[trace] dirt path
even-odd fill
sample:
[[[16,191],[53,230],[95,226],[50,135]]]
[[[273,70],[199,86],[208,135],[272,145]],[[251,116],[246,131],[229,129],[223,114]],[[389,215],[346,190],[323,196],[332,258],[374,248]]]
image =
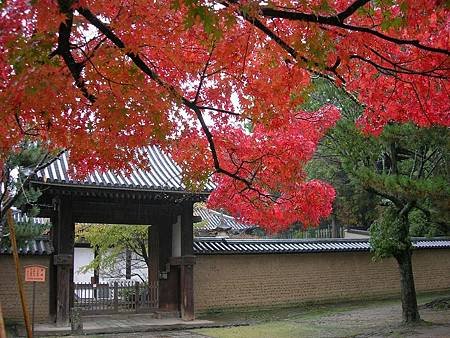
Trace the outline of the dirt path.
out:
[[[401,323],[401,306],[399,301],[384,301],[380,302],[369,302],[365,304],[346,304],[330,306],[311,306],[309,310],[297,308],[278,310],[273,310],[273,314],[262,312],[258,315],[234,314],[250,322],[250,326],[246,327],[227,328],[196,330],[196,332],[216,337],[230,338],[241,337],[251,338],[256,337],[260,338],[305,337],[356,337],[360,338],[369,337],[450,337],[450,309],[438,310],[421,307],[420,314],[424,322],[416,326],[406,326]],[[419,304],[423,304],[441,296],[430,297],[426,296],[419,300]]]
[[[99,338],[110,337],[119,338],[144,337],[151,338],[203,338],[207,337],[230,338],[261,338],[342,337],[365,338],[380,337],[445,338],[450,338],[450,309],[438,310],[421,307],[420,313],[424,323],[413,327],[401,325],[401,306],[399,301],[392,300],[374,302],[331,305],[315,305],[307,307],[298,307],[263,311],[218,313],[213,315],[205,316],[204,319],[214,320],[217,324],[247,324],[243,326],[235,326],[187,331],[143,332],[139,333],[95,335]],[[423,304],[435,299],[450,295],[420,297],[419,304]]]
[[[450,337],[450,310],[444,310],[420,309],[421,318],[426,322],[417,326],[404,326],[401,322],[401,308],[400,304],[388,304],[355,309],[348,311],[322,316],[318,319],[299,321],[319,328],[325,328],[336,329],[336,331],[328,330],[321,331],[320,337],[338,337],[342,336],[365,337],[386,337],[390,336],[411,337]]]

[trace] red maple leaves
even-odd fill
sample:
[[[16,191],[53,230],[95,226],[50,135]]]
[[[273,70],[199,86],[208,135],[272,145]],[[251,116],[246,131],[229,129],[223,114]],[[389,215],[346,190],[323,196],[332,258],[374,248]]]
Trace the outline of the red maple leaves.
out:
[[[3,4],[0,10],[0,142],[2,159],[24,138],[38,139],[49,147],[70,149],[78,174],[83,175],[93,169],[119,169],[142,164],[138,149],[150,143],[169,150],[183,169],[185,181],[203,181],[215,171],[218,188],[211,197],[211,205],[226,208],[245,221],[262,224],[275,231],[294,222],[316,223],[330,212],[334,191],[329,185],[317,181],[305,182],[304,165],[311,157],[320,138],[339,116],[335,108],[326,107],[314,113],[304,113],[299,108],[306,96],[311,76],[325,76],[333,79],[357,96],[366,108],[359,124],[368,132],[378,133],[386,123],[412,121],[421,126],[437,124],[449,126],[449,12],[444,3],[425,0],[379,2],[342,0],[293,2],[276,1],[267,6],[258,2],[228,0],[215,5],[209,1],[88,1],[30,1],[14,0]]]
[[[334,189],[328,184],[318,181],[305,182],[304,164],[313,156],[317,143],[326,131],[339,117],[339,113],[334,106],[327,106],[314,113],[299,112],[296,116],[282,122],[278,121],[278,126],[274,130],[261,125],[255,128],[251,134],[240,131],[227,129],[217,136],[219,149],[222,149],[220,160],[226,170],[246,180],[242,181],[224,175],[216,176],[217,189],[210,196],[209,205],[214,208],[224,208],[245,222],[260,225],[272,231],[277,231],[286,228],[294,222],[301,222],[305,224],[317,224],[321,218],[328,216],[332,208],[332,204],[335,194]]]

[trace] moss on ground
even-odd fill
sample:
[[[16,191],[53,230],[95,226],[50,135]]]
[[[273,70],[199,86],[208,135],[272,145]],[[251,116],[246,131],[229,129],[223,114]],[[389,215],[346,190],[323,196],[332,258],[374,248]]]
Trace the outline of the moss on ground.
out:
[[[365,337],[374,335],[390,337],[416,337],[427,337],[428,333],[445,331],[450,329],[450,311],[448,311],[449,321],[442,322],[438,317],[446,314],[434,312],[429,309],[422,309],[427,320],[416,326],[404,326],[401,322],[401,308],[399,300],[395,299],[387,300],[366,302],[355,302],[332,305],[311,305],[286,308],[268,309],[256,311],[252,309],[236,312],[219,312],[206,314],[201,318],[212,320],[222,324],[227,323],[231,325],[247,324],[243,326],[236,326],[217,328],[211,328],[195,330],[193,332],[211,337],[224,338],[235,338],[240,337],[257,338],[324,337]],[[449,293],[427,294],[418,297],[419,304],[423,304],[438,298],[449,297]],[[433,322],[433,315],[437,315],[435,324]]]

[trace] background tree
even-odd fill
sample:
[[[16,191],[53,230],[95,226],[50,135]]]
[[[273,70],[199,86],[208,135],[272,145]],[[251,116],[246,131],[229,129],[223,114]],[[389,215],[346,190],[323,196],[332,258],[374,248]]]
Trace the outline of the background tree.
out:
[[[47,222],[36,222],[34,218],[29,217],[25,215],[21,215],[17,212],[14,218],[18,219],[14,223],[15,235],[18,246],[24,245],[26,241],[38,238],[46,234],[51,227],[51,223]],[[1,229],[2,235],[0,242],[0,247],[5,248],[11,248],[11,243],[10,234],[8,229],[4,224]]]
[[[393,256],[397,261],[400,270],[403,317],[406,321],[419,321],[411,261],[412,250],[411,235],[448,235],[450,231],[449,215],[450,191],[449,163],[450,149],[450,135],[448,129],[439,127],[419,128],[411,124],[402,124],[392,123],[384,128],[383,132],[377,137],[365,134],[354,125],[362,108],[353,102],[342,100],[346,94],[327,81],[316,80],[316,91],[310,95],[310,105],[318,105],[326,103],[331,100],[341,108],[343,118],[329,131],[320,144],[316,157],[311,164],[312,172],[322,178],[330,178],[332,183],[337,187],[339,193],[342,189],[341,180],[330,176],[328,172],[343,173],[352,181],[352,189],[356,192],[363,190],[378,197],[371,201],[379,203],[378,210],[370,216],[374,222],[371,227],[371,246],[377,258]],[[316,169],[325,163],[329,166],[325,172]],[[342,200],[338,198],[336,203],[338,213]],[[352,203],[346,197],[344,188],[344,203]],[[365,194],[359,193],[357,198],[363,198]],[[359,202],[354,204],[359,208]]]
[[[80,225],[77,231],[78,240],[82,239],[89,243],[92,248],[96,253],[94,259],[87,265],[83,267],[82,271],[97,270],[105,277],[112,278],[124,278],[123,271],[126,271],[127,258],[127,251],[135,256],[129,257],[131,265],[131,276],[137,276],[144,282],[148,282],[148,278],[135,271],[138,269],[147,268],[147,276],[150,276],[150,267],[152,263],[150,261],[148,247],[148,225],[120,225],[104,224],[102,225]]]
[[[29,180],[40,170],[47,166],[59,156],[45,150],[39,142],[25,139],[11,149],[0,147],[1,160],[0,167],[0,246],[11,248],[16,274],[18,288],[22,309],[24,321],[28,336],[32,335],[30,320],[27,309],[19,260],[18,251],[18,245],[27,239],[33,238],[48,228],[49,224],[35,224],[32,218],[22,217],[15,217],[21,220],[15,224],[13,216],[13,212],[12,208],[30,208],[29,215],[34,216],[38,210],[33,206],[40,193],[27,185]],[[3,317],[0,321],[3,324]],[[2,326],[1,330],[5,330]]]
[[[336,190],[336,198],[333,205],[333,216],[339,225],[369,229],[373,221],[377,219],[381,212],[379,207],[380,199],[377,195],[364,189],[358,180],[349,173],[344,166],[344,154],[352,153],[349,144],[352,135],[348,135],[348,140],[336,139],[334,127],[325,136],[320,142],[312,160],[307,164],[306,169],[309,178],[323,180],[331,183]],[[348,123],[353,124],[363,114],[363,108],[360,103],[346,93],[342,89],[323,79],[317,78],[313,82],[306,94],[308,98],[302,106],[308,110],[316,110],[325,104],[332,104],[340,108],[342,119],[335,128],[341,128],[342,123]]]
[[[33,217],[37,215],[38,211],[35,203],[40,195],[39,191],[29,186],[29,182],[38,171],[50,165],[53,161],[57,159],[60,153],[46,151],[44,147],[38,143],[29,141],[23,141],[8,154],[0,170],[1,177],[0,186],[1,198],[0,202],[1,206],[0,211],[0,245],[9,247],[10,243],[9,238],[9,232],[6,226],[6,214],[9,209],[14,208],[17,215],[16,220],[16,237],[18,241],[22,242],[27,239],[33,238],[41,234],[48,229],[49,224],[41,224],[33,222]],[[23,217],[18,215],[24,211],[27,214]]]
[[[410,239],[411,223],[416,222],[420,216],[426,220],[423,225],[427,223],[432,228],[439,229],[436,233],[447,234],[450,227],[448,221],[450,197],[449,173],[448,168],[450,138],[448,129],[442,128],[419,129],[412,125],[398,125],[394,124],[385,128],[378,141],[382,146],[382,153],[377,162],[372,162],[372,167],[360,164],[356,175],[366,189],[378,195],[389,202],[382,216],[371,227],[371,242],[377,257],[393,256],[399,264],[402,287],[401,293],[402,297],[403,317],[412,321],[419,320],[414,284],[411,259],[412,247]],[[363,158],[360,153],[360,163]]]

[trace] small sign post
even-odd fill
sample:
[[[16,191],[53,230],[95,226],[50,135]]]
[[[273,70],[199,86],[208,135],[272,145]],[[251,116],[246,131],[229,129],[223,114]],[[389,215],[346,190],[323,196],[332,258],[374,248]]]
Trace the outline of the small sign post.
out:
[[[35,288],[36,282],[45,282],[46,276],[46,267],[41,265],[27,265],[29,266],[25,266],[25,282],[32,282],[33,284],[32,299],[32,336],[34,336],[35,311]]]

